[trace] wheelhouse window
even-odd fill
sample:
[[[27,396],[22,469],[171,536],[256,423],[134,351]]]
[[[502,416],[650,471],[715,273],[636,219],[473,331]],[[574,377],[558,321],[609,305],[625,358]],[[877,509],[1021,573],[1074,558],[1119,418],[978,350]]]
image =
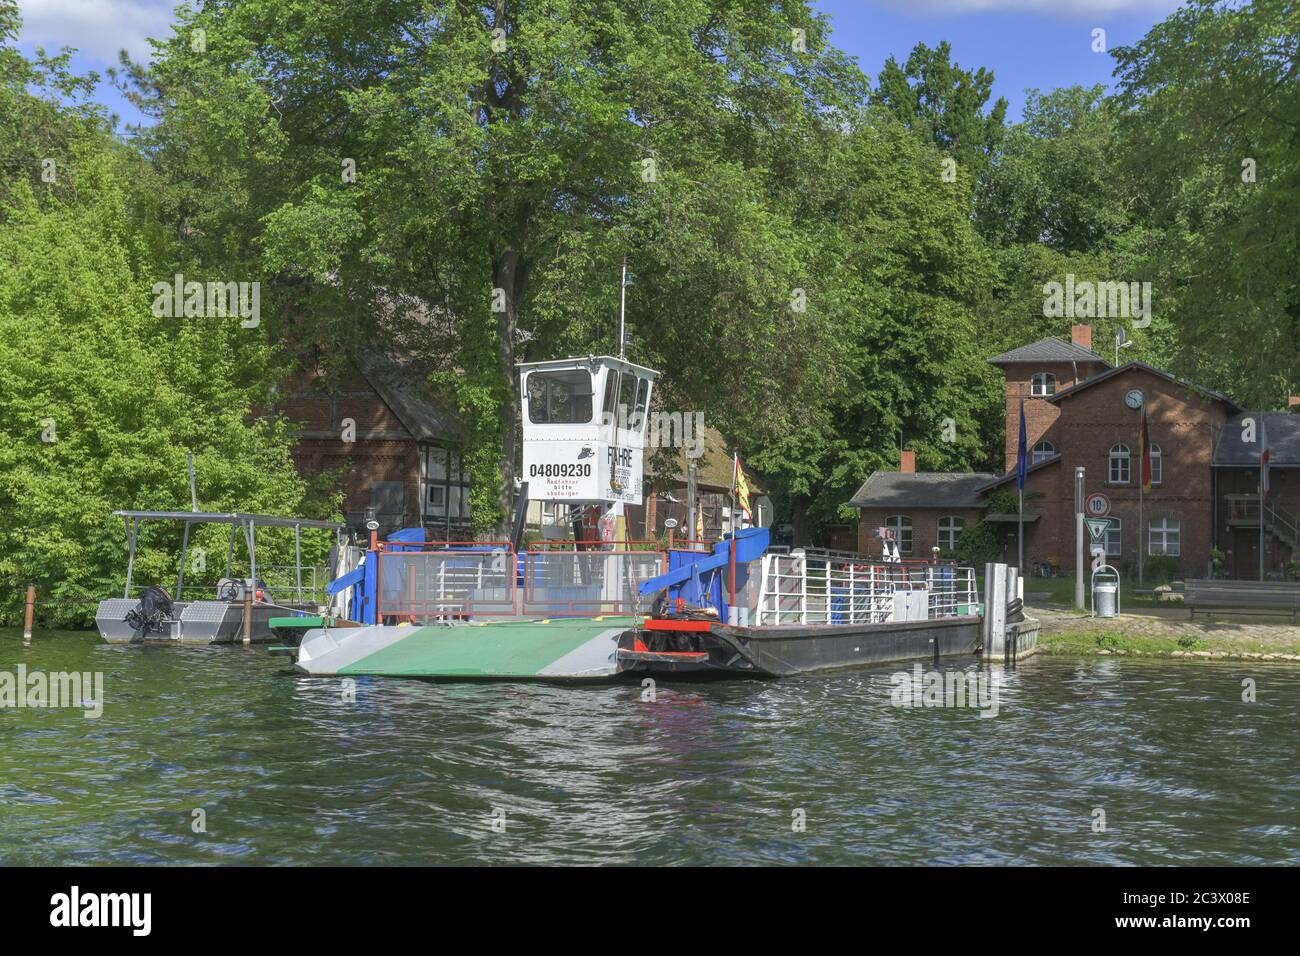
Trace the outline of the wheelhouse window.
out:
[[[1158,485],[1162,483],[1163,471],[1163,462],[1161,449],[1158,445],[1152,444],[1149,450],[1151,469],[1151,481],[1153,485]]]
[[[956,516],[944,516],[939,519],[938,526],[937,544],[944,551],[953,551],[964,528],[964,519]]]
[[[612,427],[622,427],[637,431],[644,431],[650,384],[648,379],[638,376],[631,372],[622,372],[612,368],[606,376],[606,384],[602,402],[602,423]]]
[[[422,472],[424,511],[425,517],[448,519],[454,521],[468,520],[469,515],[468,480],[463,471],[461,457],[457,451],[445,447],[426,445],[423,449]]]
[[[894,532],[894,539],[901,554],[911,554],[913,546],[912,521],[911,516],[903,515],[896,515],[886,518],[885,527]]]
[[[1130,450],[1126,445],[1119,443],[1111,447],[1109,454],[1109,484],[1128,484],[1130,480]]]
[[[1053,444],[1049,441],[1041,441],[1033,446],[1031,457],[1031,464],[1036,464],[1049,458],[1056,454],[1056,450]]]
[[[591,374],[584,369],[566,369],[560,370],[531,372],[526,380],[530,422],[534,424],[575,424],[590,423],[593,411],[593,390]]]
[[[1122,557],[1122,519],[1113,516],[1109,518],[1110,524],[1105,537],[1105,552],[1108,557]]]
[[[1153,555],[1167,555],[1176,556],[1180,555],[1180,520],[1176,518],[1163,518],[1149,522],[1149,547],[1148,554]]]
[[[1031,394],[1034,396],[1049,396],[1055,394],[1057,387],[1056,377],[1053,373],[1043,372],[1034,373],[1031,379]]]

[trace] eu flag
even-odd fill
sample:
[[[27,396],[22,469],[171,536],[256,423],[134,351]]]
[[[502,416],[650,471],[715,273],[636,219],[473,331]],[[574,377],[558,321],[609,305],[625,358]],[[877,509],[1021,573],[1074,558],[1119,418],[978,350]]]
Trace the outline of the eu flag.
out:
[[[1023,492],[1027,474],[1027,432],[1023,396],[1020,405],[1019,429],[1017,459],[1016,482],[1018,492]]]

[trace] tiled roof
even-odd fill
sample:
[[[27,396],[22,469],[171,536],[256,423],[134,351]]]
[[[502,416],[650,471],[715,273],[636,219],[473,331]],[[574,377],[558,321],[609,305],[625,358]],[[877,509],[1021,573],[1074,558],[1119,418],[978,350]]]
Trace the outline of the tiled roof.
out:
[[[996,487],[1009,481],[1014,481],[1016,477],[1016,471],[1013,470],[1003,475],[993,476],[991,480],[976,489],[982,494]],[[1039,469],[1054,465],[1062,460],[1062,454],[1058,452],[1035,463],[1027,465],[1027,473],[1031,473]]]
[[[1215,466],[1256,467],[1266,439],[1271,466],[1293,467],[1300,466],[1300,416],[1285,412],[1245,412],[1227,421],[1214,450],[1213,462]],[[1246,418],[1254,418],[1256,423],[1256,444],[1247,444],[1242,441],[1242,421]]]
[[[1048,337],[1006,352],[987,360],[990,364],[999,365],[1019,363],[1091,362],[1099,363],[1109,368],[1110,364],[1101,356],[1070,341],[1052,337]]]
[[[356,363],[362,375],[380,396],[416,441],[459,441],[463,436],[463,424],[456,410],[429,394],[423,373],[415,370],[414,366],[385,353],[376,350],[359,355]]]
[[[909,473],[876,471],[871,474],[850,500],[850,506],[860,508],[895,507],[973,508],[981,505],[976,489],[996,476],[989,473]]]
[[[1114,367],[1056,393],[1045,400],[1055,403],[1129,370],[1140,370],[1153,374],[1173,383],[1200,393],[1215,400],[1222,401],[1235,411],[1240,410],[1240,406],[1224,394],[1177,377],[1140,361],[1131,361],[1121,366]]]

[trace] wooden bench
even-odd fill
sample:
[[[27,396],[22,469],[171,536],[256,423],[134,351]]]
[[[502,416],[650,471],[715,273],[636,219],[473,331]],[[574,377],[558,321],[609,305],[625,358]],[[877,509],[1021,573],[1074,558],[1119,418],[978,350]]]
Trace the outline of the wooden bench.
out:
[[[1185,582],[1185,601],[1194,620],[1196,610],[1230,609],[1277,614],[1290,614],[1294,624],[1300,609],[1300,582],[1264,582],[1206,579],[1192,579]]]

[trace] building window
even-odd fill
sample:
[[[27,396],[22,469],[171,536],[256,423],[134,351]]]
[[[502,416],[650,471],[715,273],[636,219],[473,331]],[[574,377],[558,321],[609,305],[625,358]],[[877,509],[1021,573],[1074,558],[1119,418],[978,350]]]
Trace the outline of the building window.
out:
[[[1149,450],[1151,469],[1151,484],[1158,485],[1162,483],[1163,466],[1161,449],[1157,444],[1151,444]]]
[[[457,451],[440,446],[424,445],[423,450],[422,472],[424,511],[425,517],[447,519],[455,521],[467,520],[469,516],[468,478],[463,474],[461,458]]]
[[[1150,522],[1149,555],[1167,555],[1176,556],[1180,555],[1180,520],[1176,518],[1163,518],[1157,521]]]
[[[937,542],[940,548],[945,551],[953,551],[964,528],[964,519],[956,516],[946,516],[940,518],[938,524],[938,533]]]
[[[1049,441],[1041,441],[1033,446],[1030,464],[1036,464],[1049,458],[1056,454],[1056,450],[1053,444]]]
[[[1055,394],[1057,385],[1054,373],[1040,372],[1033,375],[1031,379],[1031,394],[1034,396],[1049,396]]]
[[[534,424],[575,424],[591,422],[593,410],[593,390],[591,374],[582,368],[550,371],[535,371],[528,375],[526,388],[530,422]]]
[[[1111,447],[1109,454],[1109,484],[1128,484],[1130,480],[1130,451],[1126,445],[1120,443]]]
[[[1105,554],[1109,557],[1122,557],[1122,522],[1120,518],[1112,516],[1109,518],[1110,524],[1105,536]]]
[[[912,520],[910,516],[904,515],[894,515],[886,518],[885,526],[893,532],[895,541],[901,554],[911,554],[913,545],[912,526]]]

